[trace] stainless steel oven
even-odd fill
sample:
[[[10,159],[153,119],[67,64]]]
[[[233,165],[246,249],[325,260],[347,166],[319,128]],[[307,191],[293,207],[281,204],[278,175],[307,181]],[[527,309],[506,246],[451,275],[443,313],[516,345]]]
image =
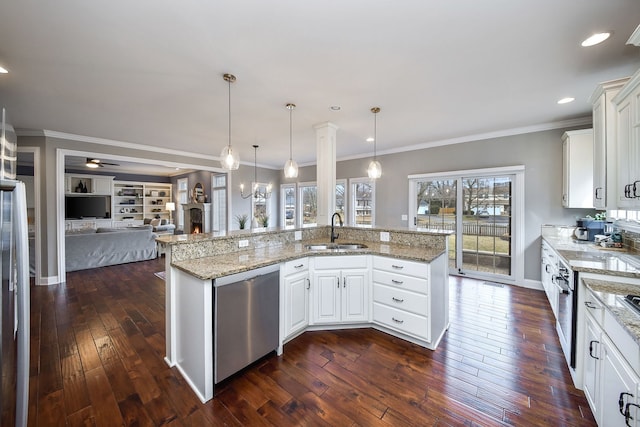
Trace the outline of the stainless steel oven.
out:
[[[568,364],[574,369],[576,365],[576,326],[577,300],[577,275],[571,270],[569,266],[560,259],[558,262],[558,273],[555,281],[559,288],[558,306],[557,327],[564,354]]]

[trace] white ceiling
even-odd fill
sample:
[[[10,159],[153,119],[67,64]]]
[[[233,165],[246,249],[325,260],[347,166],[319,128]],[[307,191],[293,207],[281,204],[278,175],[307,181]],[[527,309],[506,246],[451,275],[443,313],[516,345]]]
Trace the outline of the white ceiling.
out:
[[[588,99],[597,83],[630,75],[640,67],[640,48],[624,45],[640,21],[640,0],[448,0],[335,0],[313,1],[287,0],[239,0],[197,1],[151,0],[94,2],[81,0],[39,1],[3,1],[0,16],[0,64],[11,72],[0,76],[0,104],[7,107],[14,128],[47,130],[181,150],[216,157],[228,140],[228,88],[222,73],[234,73],[238,81],[231,86],[232,120],[232,145],[240,151],[243,162],[253,164],[253,144],[259,144],[258,163],[280,168],[288,157],[289,117],[285,104],[292,101],[298,106],[293,115],[293,157],[302,164],[315,162],[315,124],[330,121],[338,126],[337,158],[372,155],[373,146],[364,140],[373,133],[373,105],[382,107],[378,117],[378,153],[514,130],[550,128],[591,114]],[[582,49],[579,43],[593,32],[613,30],[613,36],[602,45]],[[572,104],[557,105],[555,101],[568,95],[577,98]],[[341,112],[330,111],[331,105],[341,105]]]

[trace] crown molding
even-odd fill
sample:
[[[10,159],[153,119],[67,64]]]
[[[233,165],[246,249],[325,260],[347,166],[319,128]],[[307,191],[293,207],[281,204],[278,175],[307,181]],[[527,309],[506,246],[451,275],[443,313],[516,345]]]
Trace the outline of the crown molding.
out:
[[[378,157],[382,155],[386,155],[450,145],[511,136],[538,132],[577,126],[592,125],[592,116],[585,117],[541,124],[492,132],[469,135],[448,139],[433,141],[391,149],[377,152]],[[370,153],[363,155],[357,155],[341,157],[336,161],[343,161],[371,157]]]

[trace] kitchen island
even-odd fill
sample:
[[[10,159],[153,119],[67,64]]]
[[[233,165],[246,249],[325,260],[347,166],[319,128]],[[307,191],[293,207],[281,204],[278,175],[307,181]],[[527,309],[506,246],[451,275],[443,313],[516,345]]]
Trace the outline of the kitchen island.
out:
[[[398,230],[365,229],[341,227],[339,243],[350,243],[337,249],[329,245],[330,227],[317,227],[300,230],[284,230],[276,229],[234,232],[222,235],[208,234],[161,236],[157,241],[166,248],[166,362],[171,366],[176,366],[203,402],[213,398],[215,385],[220,379],[216,343],[216,329],[222,322],[216,318],[219,292],[230,277],[254,279],[253,273],[262,269],[279,270],[278,290],[279,296],[277,329],[278,339],[272,349],[281,354],[285,342],[308,330],[371,327],[434,350],[448,327],[448,233]]]

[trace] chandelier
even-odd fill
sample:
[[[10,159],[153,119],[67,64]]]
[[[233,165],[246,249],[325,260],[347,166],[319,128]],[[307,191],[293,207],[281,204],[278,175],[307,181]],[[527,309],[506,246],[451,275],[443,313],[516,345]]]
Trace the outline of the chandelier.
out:
[[[241,194],[242,199],[246,199],[253,196],[254,199],[267,199],[271,196],[272,190],[272,186],[273,185],[269,184],[265,187],[261,187],[258,183],[257,178],[257,148],[260,146],[253,144],[254,152],[254,180],[252,192],[247,194],[244,193],[244,184],[240,184]]]

